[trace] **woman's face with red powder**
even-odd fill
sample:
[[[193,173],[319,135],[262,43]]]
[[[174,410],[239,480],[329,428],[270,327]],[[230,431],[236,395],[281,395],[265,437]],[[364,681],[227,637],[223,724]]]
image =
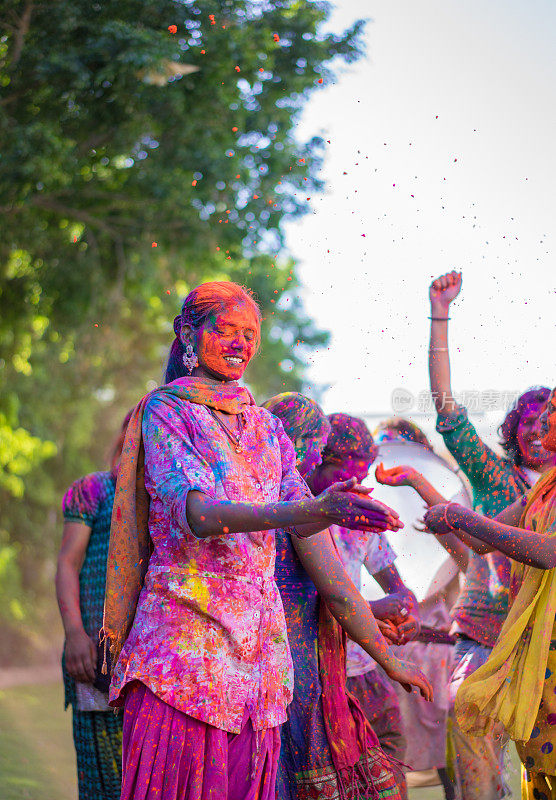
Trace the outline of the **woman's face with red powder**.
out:
[[[546,409],[546,403],[542,402],[536,402],[528,404],[521,416],[516,433],[517,442],[521,453],[523,464],[531,469],[542,471],[553,460],[542,443],[541,424],[541,419],[543,414]]]
[[[544,449],[553,453],[556,453],[556,389],[554,389],[545,410],[540,418],[540,432],[542,444]]]
[[[206,377],[222,381],[235,381],[240,379],[257,348],[260,332],[259,321],[251,308],[243,303],[224,308],[209,317],[199,329],[192,332],[195,350],[199,363],[193,374],[199,377]]]

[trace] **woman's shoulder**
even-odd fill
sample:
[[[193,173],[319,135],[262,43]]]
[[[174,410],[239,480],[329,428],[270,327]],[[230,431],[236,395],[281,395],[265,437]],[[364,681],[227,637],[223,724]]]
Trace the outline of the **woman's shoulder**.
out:
[[[91,494],[102,494],[114,486],[116,482],[114,474],[109,471],[97,471],[85,475],[79,478],[72,483],[68,491],[75,490]]]
[[[280,419],[274,415],[264,407],[256,405],[248,406],[249,413],[252,414],[255,421],[259,421],[268,427],[273,430],[277,430],[281,425]]]
[[[116,481],[114,474],[107,471],[98,471],[83,476],[72,483],[64,495],[63,504],[64,516],[80,518],[84,516],[94,516],[103,502],[109,497],[113,497]]]

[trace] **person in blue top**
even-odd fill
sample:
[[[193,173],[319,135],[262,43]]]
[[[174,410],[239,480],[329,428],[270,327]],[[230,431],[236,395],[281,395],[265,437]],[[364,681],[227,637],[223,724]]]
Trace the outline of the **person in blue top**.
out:
[[[111,520],[118,466],[129,415],[125,419],[113,451],[110,470],[85,475],[70,486],[63,499],[64,528],[56,575],[56,592],[65,633],[65,643],[62,665],[65,693],[65,707],[73,706],[73,736],[77,762],[79,800],[118,800],[120,796],[122,732],[122,715],[109,708],[107,700],[108,681],[98,668],[99,632],[102,627],[106,570]]]

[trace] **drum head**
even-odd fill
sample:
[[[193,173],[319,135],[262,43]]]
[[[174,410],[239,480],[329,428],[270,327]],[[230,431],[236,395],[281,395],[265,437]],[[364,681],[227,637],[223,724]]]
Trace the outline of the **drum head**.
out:
[[[444,460],[420,444],[398,439],[379,444],[379,452],[364,483],[374,489],[372,496],[387,504],[398,512],[405,526],[399,533],[387,532],[387,537],[397,555],[395,565],[405,583],[415,594],[419,601],[423,600],[437,571],[446,559],[447,553],[432,534],[416,530],[414,524],[423,517],[427,507],[419,495],[410,487],[390,487],[379,484],[374,476],[376,466],[382,462],[386,468],[407,464],[421,472],[440,494],[449,500],[458,495],[457,502],[471,506],[471,500],[464,483]],[[381,589],[363,568],[362,583],[364,595],[371,600],[382,596]]]

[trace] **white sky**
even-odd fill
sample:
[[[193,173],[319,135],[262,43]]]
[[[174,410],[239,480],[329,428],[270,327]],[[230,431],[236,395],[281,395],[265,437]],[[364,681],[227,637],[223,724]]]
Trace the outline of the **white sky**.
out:
[[[307,309],[320,325],[333,331],[330,349],[314,356],[310,374],[312,382],[331,385],[322,397],[325,411],[389,413],[391,391],[400,385],[416,393],[427,388],[428,286],[432,278],[455,267],[464,271],[464,291],[452,314],[451,331],[453,388],[521,390],[534,383],[556,384],[552,352],[556,338],[554,243],[556,147],[556,49],[554,45],[556,6],[553,2],[502,0],[455,2],[451,0],[345,0],[338,2],[331,24],[337,30],[359,17],[367,18],[366,57],[343,71],[336,84],[314,95],[297,130],[303,140],[319,132],[329,141],[322,176],[326,183],[325,194],[312,196],[313,213],[286,226],[288,248],[299,261]],[[504,412],[499,409],[492,418],[498,424]]]

